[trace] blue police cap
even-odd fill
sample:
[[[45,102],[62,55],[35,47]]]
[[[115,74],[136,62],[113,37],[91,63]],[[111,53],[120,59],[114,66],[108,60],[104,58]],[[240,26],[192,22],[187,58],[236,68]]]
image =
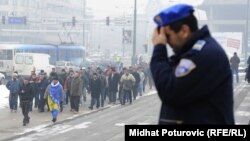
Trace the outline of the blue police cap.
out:
[[[190,5],[184,4],[179,4],[172,6],[162,11],[154,17],[154,22],[159,26],[165,26],[182,19],[188,16],[192,13],[194,12],[194,8]]]

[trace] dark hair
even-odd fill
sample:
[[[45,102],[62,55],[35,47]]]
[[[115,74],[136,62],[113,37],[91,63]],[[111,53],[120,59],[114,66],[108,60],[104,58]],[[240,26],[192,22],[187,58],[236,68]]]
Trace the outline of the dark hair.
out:
[[[176,33],[178,33],[181,29],[182,25],[186,25],[190,28],[191,32],[194,32],[198,30],[198,23],[196,17],[192,14],[191,13],[188,17],[184,18],[173,23],[169,24],[169,26],[171,29],[172,30]]]
[[[116,71],[115,67],[111,67],[111,69],[114,73]]]
[[[59,80],[57,75],[54,75],[54,77],[53,75],[51,79],[54,80]]]
[[[56,76],[58,74],[56,72],[52,72],[51,71],[50,76]]]

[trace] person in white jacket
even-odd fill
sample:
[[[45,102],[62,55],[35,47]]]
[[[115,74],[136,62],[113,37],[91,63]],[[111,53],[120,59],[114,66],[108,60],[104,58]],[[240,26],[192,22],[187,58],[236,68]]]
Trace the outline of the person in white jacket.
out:
[[[124,70],[125,73],[122,76],[120,82],[120,83],[122,86],[123,93],[122,94],[121,99],[122,97],[121,104],[124,105],[127,98],[129,98],[130,104],[132,104],[132,90],[135,83],[135,79],[133,75],[129,73],[129,71],[126,67]]]

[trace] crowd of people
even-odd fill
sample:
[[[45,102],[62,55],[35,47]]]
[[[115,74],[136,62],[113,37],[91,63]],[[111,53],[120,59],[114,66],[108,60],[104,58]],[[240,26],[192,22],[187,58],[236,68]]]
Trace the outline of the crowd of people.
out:
[[[14,72],[10,81],[5,85],[10,92],[9,97],[9,106],[11,112],[16,113],[18,106],[20,106],[24,117],[23,122],[24,127],[29,123],[30,118],[28,114],[35,108],[40,112],[51,111],[52,121],[56,123],[57,117],[59,112],[63,112],[63,108],[68,105],[70,106],[70,111],[78,115],[80,105],[87,101],[87,94],[91,94],[90,104],[88,108],[92,110],[96,107],[97,109],[104,106],[106,100],[108,99],[108,104],[115,104],[119,103],[124,106],[128,102],[130,105],[139,95],[142,96],[145,91],[146,84],[148,84],[150,89],[152,89],[153,83],[148,64],[146,63],[141,63],[128,68],[124,67],[119,71],[113,66],[108,66],[104,68],[94,66],[77,70],[70,69],[66,72],[64,68],[60,72],[56,72],[54,68],[49,74],[42,70],[37,75],[33,70],[30,76],[26,77],[19,76],[18,72]],[[18,105],[18,96],[20,101]]]

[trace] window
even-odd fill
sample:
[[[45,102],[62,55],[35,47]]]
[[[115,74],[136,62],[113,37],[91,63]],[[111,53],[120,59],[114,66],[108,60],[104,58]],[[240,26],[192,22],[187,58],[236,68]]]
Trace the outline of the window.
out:
[[[7,50],[7,60],[12,60],[13,58],[13,54],[12,50]]]
[[[0,50],[0,60],[12,60],[13,58],[13,54],[12,50],[6,50],[8,49],[4,50]]]
[[[0,0],[0,5],[8,5],[8,0]]]
[[[31,56],[26,56],[25,59],[25,64],[30,65],[34,64],[33,63],[33,57]]]
[[[17,5],[17,0],[13,0],[13,5]]]
[[[8,15],[8,11],[0,11],[0,16],[7,16]]]
[[[23,64],[24,58],[23,56],[19,55],[17,55],[16,58],[15,63],[18,64]]]
[[[58,61],[57,63],[56,61],[56,66],[65,66],[65,62],[62,62]]]

